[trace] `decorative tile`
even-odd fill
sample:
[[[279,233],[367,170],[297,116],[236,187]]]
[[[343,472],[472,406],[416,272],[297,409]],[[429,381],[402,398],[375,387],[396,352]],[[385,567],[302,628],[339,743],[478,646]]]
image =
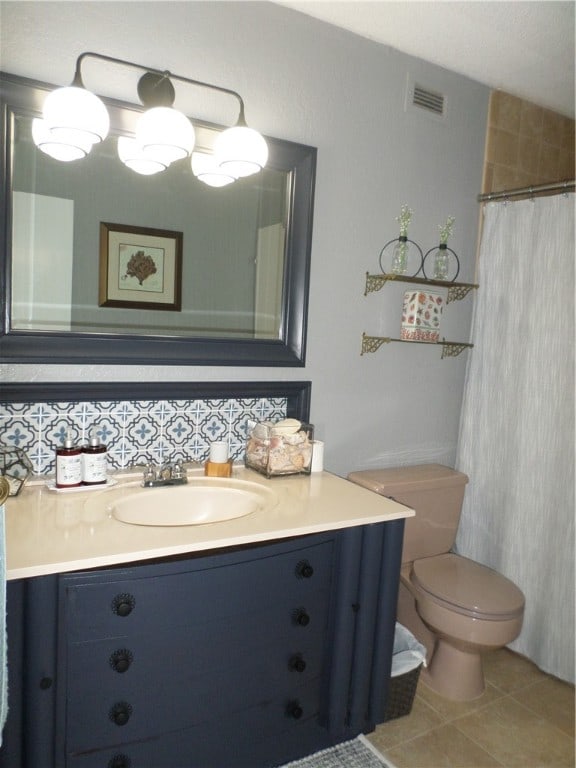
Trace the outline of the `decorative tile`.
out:
[[[37,442],[31,448],[27,449],[27,454],[33,466],[35,474],[41,475],[48,474],[53,474],[55,470],[55,459],[54,450],[48,448],[45,443]]]
[[[149,412],[151,413],[158,422],[162,424],[172,416],[176,410],[174,406],[168,401],[157,401],[150,404]]]
[[[131,423],[125,433],[141,451],[145,450],[147,446],[149,446],[160,436],[160,426],[148,415],[142,415]]]
[[[37,439],[38,432],[35,425],[30,423],[27,419],[19,417],[9,419],[4,419],[0,420],[0,444],[7,446],[14,446],[22,449],[26,451]]]
[[[110,467],[114,469],[123,469],[138,464],[146,464],[149,460],[142,455],[138,461],[138,452],[134,445],[129,439],[123,437],[116,443],[108,446],[108,462]]]
[[[207,443],[223,440],[228,432],[227,423],[218,412],[212,412],[207,416],[199,426],[198,430]]]
[[[123,427],[127,427],[136,419],[137,419],[141,411],[136,402],[117,402],[113,410],[117,418]]]
[[[162,437],[160,437],[150,445],[147,448],[146,454],[148,458],[148,461],[158,465],[173,461],[174,459],[173,455],[174,451],[173,446],[166,440]]]
[[[228,442],[230,455],[236,462],[243,459],[249,421],[274,420],[285,418],[287,403],[285,398],[248,398],[244,400],[232,398],[205,400],[165,400],[34,403],[10,403],[0,405],[0,445],[24,449],[31,461],[36,474],[53,474],[55,467],[55,449],[63,443],[68,431],[77,443],[87,443],[93,432],[108,446],[108,463],[113,470],[153,462],[171,461],[202,462],[208,458],[210,442],[221,440]]]
[[[96,436],[103,445],[108,445],[119,439],[122,434],[121,428],[111,419],[106,416],[99,416],[99,420],[92,427],[89,433],[85,434],[82,439],[84,443],[88,442],[91,437]]]
[[[165,423],[163,431],[167,439],[175,446],[180,447],[185,446],[194,434],[194,424],[190,422],[186,416],[180,413],[172,414],[170,419]]]

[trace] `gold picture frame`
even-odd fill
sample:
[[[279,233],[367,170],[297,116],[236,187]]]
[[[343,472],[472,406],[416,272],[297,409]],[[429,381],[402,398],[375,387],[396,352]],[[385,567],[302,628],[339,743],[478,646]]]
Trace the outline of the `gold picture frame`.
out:
[[[183,233],[180,232],[100,222],[99,306],[104,307],[181,311]]]

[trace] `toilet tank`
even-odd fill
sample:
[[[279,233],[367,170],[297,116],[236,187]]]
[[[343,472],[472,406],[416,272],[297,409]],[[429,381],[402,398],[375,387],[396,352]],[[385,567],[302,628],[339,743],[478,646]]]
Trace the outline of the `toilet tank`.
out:
[[[438,464],[424,464],[415,466],[357,471],[349,474],[348,479],[381,495],[389,497],[415,510],[416,516],[406,519],[402,560],[403,564],[420,558],[428,557],[449,552],[453,546],[459,522],[464,494],[468,476],[446,466]]]

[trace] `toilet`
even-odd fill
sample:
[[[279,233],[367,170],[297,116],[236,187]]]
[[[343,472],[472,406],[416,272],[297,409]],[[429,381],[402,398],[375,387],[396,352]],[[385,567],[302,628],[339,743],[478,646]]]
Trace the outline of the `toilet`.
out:
[[[505,646],[518,636],[522,626],[524,610],[524,595],[515,584],[494,570],[451,552],[455,539],[468,478],[465,474],[439,464],[424,464],[417,466],[359,471],[349,474],[348,479],[375,492],[393,499],[415,510],[416,517],[406,518],[399,593],[397,620],[409,629],[427,649],[427,668],[422,671],[421,680],[439,694],[453,700],[466,701],[478,698],[485,690],[482,662],[483,652]]]

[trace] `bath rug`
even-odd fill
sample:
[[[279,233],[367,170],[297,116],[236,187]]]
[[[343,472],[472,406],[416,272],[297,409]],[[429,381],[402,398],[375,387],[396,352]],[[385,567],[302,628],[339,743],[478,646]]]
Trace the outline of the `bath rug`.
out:
[[[355,739],[315,753],[304,758],[284,765],[278,768],[395,768],[392,764],[386,761],[363,735]]]

